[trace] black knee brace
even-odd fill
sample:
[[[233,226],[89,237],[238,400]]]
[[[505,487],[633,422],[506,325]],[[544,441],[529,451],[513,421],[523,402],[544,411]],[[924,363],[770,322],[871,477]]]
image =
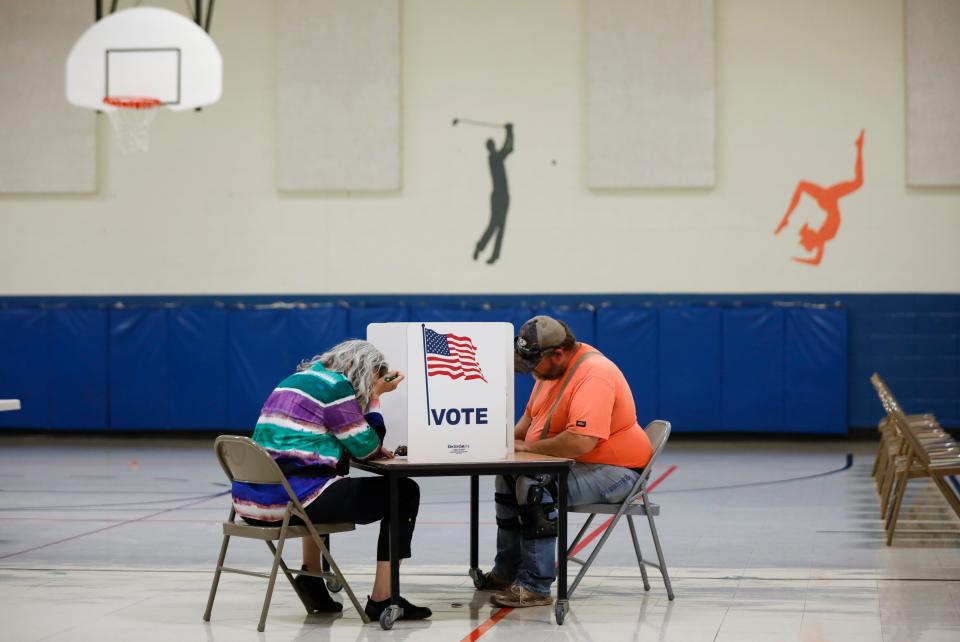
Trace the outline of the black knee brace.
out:
[[[521,527],[520,523],[517,517],[503,518],[496,516],[496,522],[499,528],[512,531],[519,531]],[[512,507],[516,510],[518,507],[514,493],[495,493],[495,503]]]
[[[558,524],[556,503],[552,499],[544,502],[544,494],[545,486],[540,483],[530,486],[527,492],[526,503],[519,507],[519,519],[523,537],[527,539],[536,539],[557,537],[558,531]]]

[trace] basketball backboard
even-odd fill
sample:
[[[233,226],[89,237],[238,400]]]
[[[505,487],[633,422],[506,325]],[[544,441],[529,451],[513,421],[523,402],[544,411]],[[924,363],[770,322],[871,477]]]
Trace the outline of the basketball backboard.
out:
[[[155,99],[168,109],[180,111],[212,104],[219,100],[222,90],[222,57],[217,47],[208,34],[193,21],[173,11],[150,7],[139,7],[118,11],[94,23],[74,45],[67,59],[66,94],[69,102],[76,105],[108,112],[117,108],[103,101],[108,98],[131,97]]]

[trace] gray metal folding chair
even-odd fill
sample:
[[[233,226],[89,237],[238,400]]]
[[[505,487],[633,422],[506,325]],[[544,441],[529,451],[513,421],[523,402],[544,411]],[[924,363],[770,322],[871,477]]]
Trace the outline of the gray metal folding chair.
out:
[[[618,504],[587,504],[569,507],[568,513],[588,513],[589,517],[579,532],[568,550],[568,560],[580,564],[582,568],[568,589],[568,596],[572,596],[575,590],[621,518],[626,516],[632,539],[645,591],[651,589],[645,566],[657,568],[661,574],[665,585],[669,600],[674,600],[674,595],[653,517],[660,515],[660,507],[649,500],[647,486],[655,460],[663,449],[668,439],[671,429],[670,421],[655,420],[650,422],[645,431],[651,442],[653,450],[650,460],[624,501]],[[598,514],[614,515],[613,519],[585,561],[576,557],[572,554],[590,525]],[[659,563],[650,562],[643,559],[632,517],[644,514],[647,518]]]
[[[294,581],[294,574],[325,578],[331,590],[344,589],[365,624],[370,621],[333,559],[322,536],[354,530],[355,524],[349,523],[313,524],[278,465],[263,448],[248,438],[237,436],[221,436],[216,439],[214,448],[218,461],[231,482],[236,481],[259,484],[276,484],[284,486],[289,498],[281,525],[274,527],[253,526],[241,521],[235,521],[235,510],[231,507],[228,520],[223,523],[223,540],[203,620],[209,622],[221,572],[226,572],[268,578],[268,584],[257,629],[263,633],[278,569],[280,568],[309,612],[306,599]],[[269,574],[238,569],[223,566],[230,537],[236,537],[263,540],[273,554],[273,565]],[[289,569],[281,556],[286,540],[310,536],[318,547],[329,572],[312,572]],[[291,516],[297,516],[305,525],[290,525]]]

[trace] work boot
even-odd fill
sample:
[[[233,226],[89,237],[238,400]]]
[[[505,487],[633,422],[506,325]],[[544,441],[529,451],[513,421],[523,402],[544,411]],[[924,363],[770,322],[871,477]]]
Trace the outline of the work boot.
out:
[[[491,602],[497,606],[515,608],[523,608],[527,607],[551,605],[554,601],[550,594],[545,595],[533,592],[518,584],[512,584],[503,593],[498,593],[491,597]]]
[[[478,590],[500,592],[506,591],[511,585],[511,581],[503,578],[491,571],[481,574],[481,581]]]

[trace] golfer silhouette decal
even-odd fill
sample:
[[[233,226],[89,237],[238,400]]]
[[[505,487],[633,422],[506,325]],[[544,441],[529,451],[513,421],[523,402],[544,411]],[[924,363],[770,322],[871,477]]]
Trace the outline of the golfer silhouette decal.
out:
[[[775,231],[775,235],[780,233],[788,224],[791,215],[797,206],[801,196],[805,193],[814,199],[822,210],[826,213],[826,218],[819,229],[813,229],[805,222],[799,232],[800,237],[799,244],[808,252],[812,252],[814,256],[802,257],[792,257],[795,262],[818,266],[824,255],[825,244],[836,236],[840,226],[841,220],[838,203],[839,199],[859,189],[863,183],[863,171],[862,150],[864,139],[864,129],[856,140],[857,156],[855,166],[855,178],[849,181],[838,183],[827,188],[805,181],[798,183],[787,211]]]
[[[488,161],[492,183],[492,190],[490,200],[490,219],[487,227],[475,247],[472,259],[476,261],[495,235],[494,247],[486,263],[494,264],[500,256],[507,212],[509,207],[510,199],[505,167],[505,159],[513,150],[513,123],[502,124],[468,119],[454,118],[452,125],[462,124],[486,127],[503,128],[507,131],[503,145],[497,150],[495,139],[489,138],[485,143],[488,155]]]

